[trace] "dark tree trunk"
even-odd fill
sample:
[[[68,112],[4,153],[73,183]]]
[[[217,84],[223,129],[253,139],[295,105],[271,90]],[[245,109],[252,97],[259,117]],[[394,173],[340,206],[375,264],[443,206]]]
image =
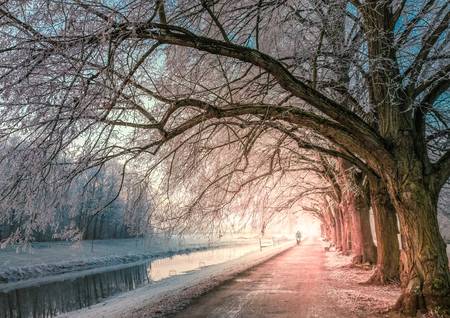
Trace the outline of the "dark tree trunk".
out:
[[[418,310],[439,311],[446,315],[450,315],[450,276],[445,244],[440,234],[437,218],[437,200],[442,181],[437,183],[436,178],[441,178],[440,174],[446,173],[441,167],[431,164],[428,155],[425,129],[426,116],[433,103],[417,107],[412,104],[409,88],[396,90],[403,86],[404,77],[400,74],[395,37],[396,16],[389,1],[367,1],[360,11],[364,17],[364,26],[366,30],[367,50],[372,83],[369,96],[372,104],[377,113],[378,131],[388,146],[394,160],[393,169],[378,169],[387,187],[391,201],[399,218],[403,245],[402,257],[403,267],[402,278],[403,292],[398,304],[405,313],[415,315]],[[428,41],[421,51],[426,53],[423,57],[427,57],[427,50],[436,43]],[[423,63],[418,63],[415,70],[420,73]],[[391,92],[395,86],[396,94]],[[430,36],[431,40],[439,38]]]
[[[370,176],[370,199],[372,208],[374,215],[375,227],[377,243],[377,263],[375,272],[367,283],[385,284],[399,280],[399,270],[400,254],[398,238],[398,230],[396,214],[387,190],[383,182],[377,176]]]
[[[347,208],[345,204],[341,204],[338,210],[341,220],[342,245],[342,253],[346,255],[350,255],[351,251],[351,222],[350,215]]]
[[[398,212],[403,241],[404,254],[402,267],[402,284],[403,292],[398,304],[401,310],[407,314],[415,314],[417,310],[437,311],[445,315],[450,315],[450,275],[448,258],[446,252],[446,245],[440,233],[437,218],[437,196],[430,185],[430,181],[426,182],[420,178],[405,179],[399,189],[395,189],[391,184],[390,188],[391,198],[395,198],[393,202],[395,207]],[[409,175],[414,176],[414,169],[409,169]]]
[[[335,206],[333,209],[334,214],[336,223],[336,250],[342,251],[343,247],[343,236],[342,221],[341,214],[338,207]]]
[[[357,193],[350,192],[346,195],[347,199],[347,210],[351,218],[351,251],[354,256],[352,262],[355,264],[359,264],[366,263],[375,264],[377,257],[376,247],[373,241],[370,224],[370,215],[368,201],[365,193],[360,193],[365,190],[361,186]]]
[[[346,213],[348,213],[348,217],[351,218],[351,225],[350,229],[351,235],[351,252],[353,255],[352,263],[359,264],[363,262],[363,250],[362,246],[363,244],[361,234],[361,216],[355,205],[355,196],[354,192],[351,192],[346,190],[343,195],[345,202]]]
[[[329,208],[328,203],[324,204],[325,214],[324,220],[325,219],[327,226],[329,240],[334,244],[332,245],[336,246],[337,245],[336,222],[335,218],[332,212],[330,206]]]
[[[351,227],[351,249],[354,256],[352,262],[355,264],[367,263],[375,264],[377,255],[370,226],[370,220],[369,189],[364,174],[355,170],[349,162],[341,159],[339,162],[340,178],[343,202],[349,217],[349,224]]]
[[[360,188],[355,198],[355,206],[354,213],[353,226],[355,229],[355,235],[359,235],[360,256],[359,259],[361,263],[366,263],[375,264],[377,261],[377,249],[374,243],[370,223],[370,211],[369,198],[368,187],[360,182]],[[354,242],[356,239],[353,239]]]

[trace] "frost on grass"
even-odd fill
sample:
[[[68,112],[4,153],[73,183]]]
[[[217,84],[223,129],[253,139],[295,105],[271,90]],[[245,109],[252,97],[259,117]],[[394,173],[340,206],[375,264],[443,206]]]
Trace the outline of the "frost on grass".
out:
[[[366,317],[378,317],[392,307],[400,295],[401,291],[399,285],[388,285],[384,286],[372,285],[366,285],[360,284],[367,281],[373,273],[373,270],[350,266],[351,262],[351,256],[345,256],[335,252],[328,252],[326,255],[326,261],[325,265],[327,269],[329,282],[328,293],[336,302],[338,306],[355,316]]]
[[[221,241],[213,242],[199,239],[191,238],[189,243],[177,239],[165,240],[152,239],[148,241],[141,239],[129,239],[99,240],[91,247],[91,241],[85,241],[72,243],[68,242],[57,242],[33,243],[28,250],[19,252],[12,247],[0,251],[0,283],[9,283],[48,276],[57,275],[88,270],[108,267],[117,265],[130,264],[135,262],[170,256],[177,253],[187,253],[222,246],[246,244],[256,244],[254,239],[225,239]]]

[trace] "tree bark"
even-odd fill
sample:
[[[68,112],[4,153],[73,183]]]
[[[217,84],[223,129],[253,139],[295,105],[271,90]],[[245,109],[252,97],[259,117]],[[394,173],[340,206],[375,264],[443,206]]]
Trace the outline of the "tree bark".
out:
[[[322,220],[324,227],[325,232],[325,236],[328,241],[332,243],[332,245],[336,246],[336,223],[335,218],[329,205],[328,201],[324,198],[323,203],[322,201],[321,207],[323,212],[323,216]]]
[[[400,188],[389,187],[395,208],[398,212],[404,247],[403,268],[401,277],[403,290],[402,295],[397,304],[404,313],[414,315],[417,311],[425,310],[438,312],[444,315],[450,315],[450,275],[448,258],[446,252],[446,245],[440,233],[437,218],[437,197],[430,188],[430,181],[426,182],[420,178],[405,179]],[[410,175],[414,176],[414,169],[410,169]]]
[[[335,247],[337,243],[336,234],[336,222],[332,212],[330,208],[328,206],[326,209],[326,214],[325,218],[327,221],[329,233],[329,238]]]
[[[388,145],[394,159],[394,171],[388,172],[384,169],[376,169],[385,182],[392,203],[399,218],[403,244],[402,259],[403,272],[401,276],[403,291],[398,303],[401,310],[408,314],[415,315],[418,310],[439,311],[446,315],[450,315],[450,277],[445,243],[440,235],[437,218],[437,200],[442,182],[436,182],[443,177],[436,174],[446,174],[440,168],[430,162],[427,152],[427,143],[425,137],[426,112],[432,105],[417,108],[411,101],[411,95],[408,89],[397,89],[392,95],[393,87],[403,87],[395,43],[395,18],[390,1],[370,1],[365,5],[360,7],[366,30],[367,48],[372,84],[370,88],[370,101],[377,113],[378,130],[386,145]],[[428,51],[436,42],[441,31],[437,28],[438,33],[428,38],[432,42],[425,43],[421,50],[424,54],[423,59],[427,57]],[[420,74],[421,66],[415,70]],[[444,23],[444,31],[449,26]],[[414,82],[418,76],[412,78]],[[415,67],[424,63],[420,62]]]
[[[370,176],[369,180],[370,190],[370,200],[374,216],[377,245],[377,263],[375,271],[367,283],[380,284],[385,284],[399,280],[400,256],[398,237],[398,230],[396,214],[387,190],[382,180],[375,176]]]
[[[351,253],[351,221],[349,212],[347,207],[345,204],[341,204],[338,209],[341,218],[342,248],[342,253],[346,255],[350,255]]]
[[[342,205],[347,214],[348,220],[348,225],[350,228],[351,246],[351,251],[354,256],[352,262],[355,264],[367,263],[375,264],[377,256],[376,251],[376,247],[374,244],[370,226],[369,199],[369,190],[364,174],[355,170],[351,164],[343,159],[338,159],[339,179],[342,196]]]
[[[356,226],[355,235],[359,235],[360,247],[361,263],[366,263],[375,264],[377,261],[377,249],[374,243],[370,223],[370,211],[369,198],[368,187],[361,183],[360,188],[356,196],[355,200],[355,204],[353,225],[354,229]]]
[[[341,214],[338,207],[336,206],[331,209],[333,209],[333,213],[335,217],[336,225],[336,250],[341,251],[343,250],[343,230],[342,219]]]

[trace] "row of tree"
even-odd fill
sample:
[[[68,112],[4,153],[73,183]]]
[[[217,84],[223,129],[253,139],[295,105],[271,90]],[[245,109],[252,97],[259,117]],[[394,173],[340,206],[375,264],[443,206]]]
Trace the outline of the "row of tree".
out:
[[[300,146],[297,138],[287,136],[264,125],[260,125],[242,134],[235,140],[224,144],[221,133],[197,143],[195,155],[183,153],[183,160],[174,155],[164,175],[169,186],[164,192],[183,192],[183,200],[171,207],[175,214],[184,216],[183,222],[177,217],[177,223],[187,227],[192,224],[192,219],[198,217],[197,211],[201,211],[201,218],[208,218],[208,222],[194,223],[197,230],[203,225],[212,230],[228,219],[237,219],[242,227],[250,223],[264,235],[265,229],[271,224],[301,212],[310,214],[320,220],[324,237],[333,243],[337,250],[347,255],[353,255],[353,263],[375,265],[375,271],[367,284],[407,283],[408,262],[406,246],[401,235],[399,220],[386,188],[381,179],[367,169],[363,170],[338,154],[331,156],[329,152],[312,151],[303,147],[304,142],[315,143],[317,148],[324,146],[327,142],[315,136],[303,134]],[[440,198],[440,211],[443,219],[448,218],[448,191],[442,191]],[[238,141],[246,140],[244,148]],[[374,218],[371,225],[371,212]],[[256,136],[250,139],[247,135]],[[162,218],[168,215],[164,212]]]

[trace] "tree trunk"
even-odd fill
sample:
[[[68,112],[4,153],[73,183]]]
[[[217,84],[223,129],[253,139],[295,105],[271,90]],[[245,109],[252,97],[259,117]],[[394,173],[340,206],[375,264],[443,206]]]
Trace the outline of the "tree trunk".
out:
[[[419,178],[405,179],[399,189],[390,186],[391,198],[395,198],[393,202],[399,216],[404,246],[404,251],[402,279],[402,295],[398,302],[400,309],[407,314],[415,314],[417,310],[428,310],[450,315],[450,279],[449,264],[446,252],[446,245],[440,233],[437,218],[437,197],[430,188],[430,182],[426,183]],[[410,175],[415,175],[413,168]]]
[[[336,223],[336,250],[342,251],[343,247],[343,236],[342,221],[341,214],[338,207],[336,205],[333,209]]]
[[[363,246],[361,228],[361,216],[359,212],[356,207],[355,193],[350,191],[346,190],[343,196],[345,201],[345,206],[348,214],[351,219],[351,239],[352,237],[351,246],[351,251],[353,255],[352,263],[359,264],[363,263]]]
[[[366,263],[375,264],[377,259],[377,254],[376,247],[374,244],[370,224],[370,214],[369,195],[368,186],[364,184],[364,177],[361,173],[356,176],[346,176],[345,180],[347,184],[344,197],[346,197],[347,209],[351,218],[351,225],[352,229],[351,233],[352,241],[352,253],[354,254],[353,263],[356,264]]]
[[[377,261],[377,249],[374,243],[370,223],[370,207],[369,202],[368,187],[360,183],[360,189],[357,194],[355,200],[354,218],[352,223],[354,228],[356,228],[354,237],[359,234],[360,248],[360,259],[361,263],[366,263],[375,264]],[[356,237],[352,240],[355,241]]]
[[[374,215],[376,237],[377,243],[377,263],[375,272],[367,283],[384,284],[399,280],[399,268],[400,254],[398,238],[398,230],[396,214],[387,190],[383,182],[377,176],[370,176],[369,185],[370,183],[370,200]]]
[[[351,240],[350,246],[353,256],[352,263],[359,264],[368,262],[374,264],[376,261],[376,248],[373,242],[370,225],[369,212],[369,195],[368,186],[364,183],[365,177],[362,173],[356,170],[352,164],[345,160],[339,158],[337,165],[339,172],[338,180],[341,191],[341,201],[342,210],[344,210],[348,219],[348,223]]]
[[[417,109],[410,99],[411,95],[407,90],[398,90],[392,95],[392,88],[403,86],[394,39],[395,14],[392,13],[391,1],[370,1],[362,7],[366,32],[368,57],[370,61],[369,65],[372,83],[369,96],[377,114],[378,130],[392,154],[395,162],[394,170],[383,169],[379,171],[387,186],[391,201],[399,217],[403,246],[402,296],[397,303],[405,313],[414,315],[418,310],[425,309],[432,312],[441,311],[445,316],[450,315],[450,276],[445,244],[440,234],[437,219],[437,199],[441,185],[433,179],[438,177],[428,157],[425,135],[426,114],[431,105],[425,105],[424,109]]]
[[[340,251],[345,254],[349,253],[348,252],[347,234],[347,230],[344,217],[344,213],[343,213],[341,208],[337,206],[336,210],[339,216],[340,228],[341,239],[340,237],[341,246]]]
[[[331,209],[328,204],[327,201],[323,208],[325,209],[325,216],[324,218],[327,224],[328,237],[329,239],[333,244],[335,246],[337,245],[336,230],[336,221]]]
[[[348,209],[345,205],[346,204],[341,204],[338,210],[341,220],[342,245],[342,253],[346,255],[350,255],[351,251],[351,221]]]

